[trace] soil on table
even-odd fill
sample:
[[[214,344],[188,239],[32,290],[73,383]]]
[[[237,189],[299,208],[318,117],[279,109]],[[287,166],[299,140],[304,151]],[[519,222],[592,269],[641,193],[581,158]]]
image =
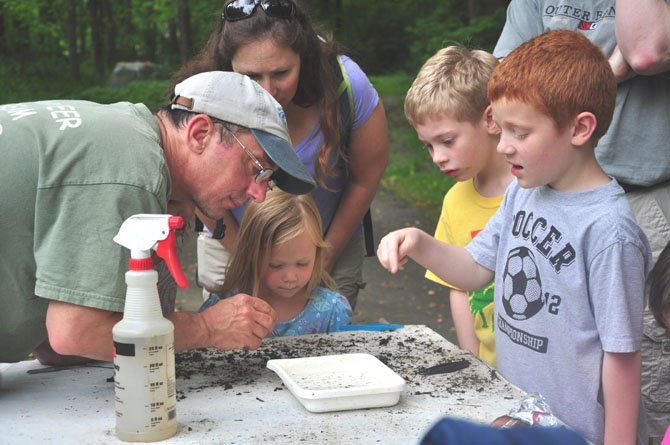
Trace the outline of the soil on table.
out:
[[[218,351],[214,349],[203,349],[193,350],[176,355],[176,375],[179,381],[177,399],[187,398],[186,392],[198,391],[211,387],[220,387],[233,393],[252,384],[266,371],[267,361],[273,359],[297,358],[322,355],[325,350],[328,354],[371,353],[368,346],[371,336],[377,344],[374,355],[406,381],[409,390],[415,394],[439,398],[439,394],[456,394],[468,391],[486,391],[500,379],[496,371],[487,367],[478,368],[477,372],[466,371],[477,358],[466,352],[456,348],[448,350],[428,338],[413,334],[400,339],[391,332],[376,332],[362,331],[348,334],[344,341],[340,334],[308,335],[286,338],[279,341],[268,339],[256,350]],[[283,391],[286,387],[279,381],[275,391]]]

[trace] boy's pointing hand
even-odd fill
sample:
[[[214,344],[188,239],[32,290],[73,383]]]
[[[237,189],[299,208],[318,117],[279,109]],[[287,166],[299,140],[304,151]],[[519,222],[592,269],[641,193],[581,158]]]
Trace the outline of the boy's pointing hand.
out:
[[[418,241],[420,231],[415,228],[407,228],[391,232],[382,238],[377,249],[377,257],[383,267],[392,273],[396,273],[407,261],[410,254],[415,247]]]

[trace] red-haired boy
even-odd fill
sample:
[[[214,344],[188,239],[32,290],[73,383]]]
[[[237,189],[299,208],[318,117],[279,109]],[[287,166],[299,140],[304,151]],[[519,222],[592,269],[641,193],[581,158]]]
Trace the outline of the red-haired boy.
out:
[[[544,33],[517,48],[494,69],[487,87],[495,121],[502,131],[497,150],[505,156],[517,181],[508,188],[499,211],[492,218],[484,230],[464,248],[448,245],[413,227],[384,236],[377,251],[380,262],[393,273],[409,257],[461,289],[477,289],[495,274],[495,325],[498,369],[508,380],[529,392],[541,392],[556,415],[595,444],[608,443],[626,444],[635,443],[640,393],[640,348],[645,279],[650,261],[648,241],[634,220],[622,188],[600,168],[593,149],[611,121],[617,86],[611,68],[601,50],[576,32],[561,30]]]

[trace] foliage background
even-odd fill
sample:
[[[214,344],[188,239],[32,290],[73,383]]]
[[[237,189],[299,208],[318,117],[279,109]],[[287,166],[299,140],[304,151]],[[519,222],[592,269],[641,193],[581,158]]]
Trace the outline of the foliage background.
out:
[[[152,110],[166,101],[170,76],[203,45],[221,17],[223,2],[219,0],[0,0],[0,104],[43,99],[75,98],[107,103],[123,100],[146,103]],[[439,213],[442,197],[452,183],[435,169],[402,114],[403,98],[415,74],[427,58],[444,45],[462,44],[491,51],[503,26],[507,0],[301,0],[325,34],[332,34],[343,47],[343,52],[353,57],[369,75],[384,100],[389,118],[393,157],[384,179],[384,185],[435,216]],[[150,61],[160,66],[153,79],[133,82],[121,88],[106,88],[107,80],[117,61]]]

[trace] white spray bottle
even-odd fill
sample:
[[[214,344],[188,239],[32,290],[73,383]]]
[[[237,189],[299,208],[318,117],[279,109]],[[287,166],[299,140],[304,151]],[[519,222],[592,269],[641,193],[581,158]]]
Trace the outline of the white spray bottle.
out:
[[[151,249],[156,250],[157,254],[166,261],[169,270],[179,286],[185,289],[188,285],[176,253],[174,230],[184,226],[184,221],[180,216],[140,214],[129,217],[123,224],[113,241],[131,250],[130,269],[125,275],[127,290],[123,318],[113,327],[116,409],[116,433],[119,439],[131,442],[164,440],[177,432],[174,339],[174,327],[172,322],[163,317],[157,287],[158,274],[153,268]]]

